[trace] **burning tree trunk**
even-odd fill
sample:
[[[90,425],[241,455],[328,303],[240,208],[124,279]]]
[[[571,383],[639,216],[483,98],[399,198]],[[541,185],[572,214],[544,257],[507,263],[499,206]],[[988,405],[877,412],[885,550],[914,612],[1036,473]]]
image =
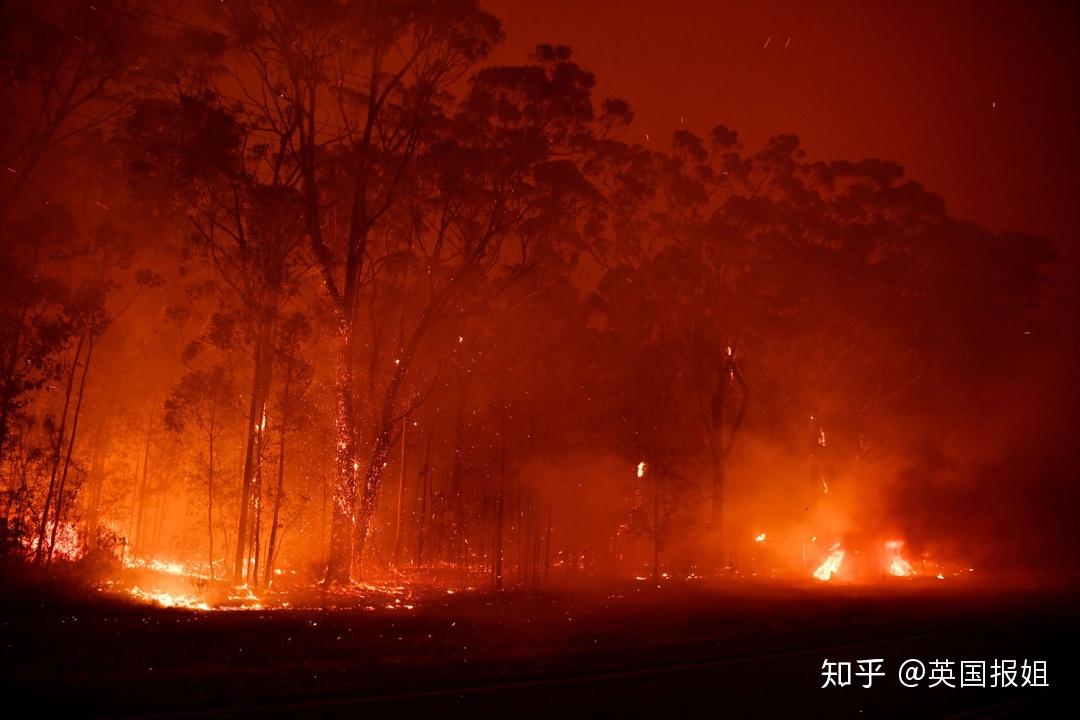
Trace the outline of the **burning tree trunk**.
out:
[[[400,391],[411,363],[421,343],[438,314],[453,295],[451,286],[430,300],[408,342],[395,361],[394,369],[384,391],[371,454],[364,476],[355,528],[352,562],[354,577],[359,578],[362,567],[363,555],[375,510],[382,476],[394,442],[394,433],[398,423],[403,421],[413,408],[408,408],[399,416],[395,412]]]
[[[332,583],[348,582],[352,560],[355,524],[356,486],[358,463],[356,449],[356,434],[354,402],[353,329],[351,320],[341,319],[339,323],[339,340],[335,391],[337,408],[335,418],[337,448],[334,480],[332,485],[330,543],[326,580]]]
[[[264,319],[260,326],[254,350],[255,364],[246,432],[247,436],[243,473],[241,483],[240,503],[236,550],[234,559],[233,578],[236,583],[243,582],[249,544],[251,540],[249,527],[254,476],[259,459],[256,454],[259,434],[265,417],[267,399],[272,373],[272,329],[268,321]]]

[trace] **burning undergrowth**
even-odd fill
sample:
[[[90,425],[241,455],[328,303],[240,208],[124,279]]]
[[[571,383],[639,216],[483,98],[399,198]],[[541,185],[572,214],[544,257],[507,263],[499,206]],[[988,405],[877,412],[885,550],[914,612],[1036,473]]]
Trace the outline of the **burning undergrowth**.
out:
[[[396,582],[376,583],[355,583],[333,586],[299,580],[295,571],[280,569],[276,580],[270,587],[252,588],[245,584],[237,585],[225,580],[211,580],[205,567],[155,559],[136,559],[128,562],[116,576],[98,583],[97,588],[104,593],[141,604],[197,611],[258,611],[312,609],[351,609],[412,611],[426,595],[453,594],[454,590],[444,590],[433,585]]]

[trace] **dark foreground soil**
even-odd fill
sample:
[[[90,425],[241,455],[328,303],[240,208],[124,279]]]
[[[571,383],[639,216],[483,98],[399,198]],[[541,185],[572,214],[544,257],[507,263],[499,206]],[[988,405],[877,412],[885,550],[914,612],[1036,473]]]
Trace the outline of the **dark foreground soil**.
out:
[[[149,608],[100,599],[6,598],[0,608],[0,654],[4,704],[43,716],[403,717],[471,714],[475,716],[706,717],[1076,717],[1078,607],[1076,594],[963,589],[914,584],[881,589],[673,584],[656,590],[641,583],[607,590],[446,594],[431,592],[418,598],[413,608],[201,612]],[[994,659],[1047,660],[1049,688],[960,688],[959,660],[986,660],[988,673]],[[957,687],[904,688],[896,678],[900,664],[908,658],[957,660]],[[866,689],[858,677],[850,687],[821,689],[823,660],[853,661],[881,657],[885,674]]]

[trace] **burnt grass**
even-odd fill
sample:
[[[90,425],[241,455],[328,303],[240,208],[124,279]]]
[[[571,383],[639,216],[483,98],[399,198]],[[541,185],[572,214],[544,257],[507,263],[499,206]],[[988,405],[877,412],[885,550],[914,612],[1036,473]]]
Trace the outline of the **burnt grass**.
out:
[[[374,711],[434,709],[522,715],[630,713],[680,710],[715,715],[730,711],[768,717],[1043,716],[1073,703],[1076,684],[1077,595],[1072,591],[1009,591],[910,583],[871,588],[673,582],[656,588],[647,583],[544,591],[466,592],[416,591],[412,610],[386,608],[386,602],[354,607],[202,612],[141,606],[92,589],[58,581],[51,584],[8,582],[0,598],[0,650],[5,696],[18,707],[77,716],[187,715],[356,717]],[[901,660],[908,659],[1047,659],[1050,688],[900,688],[895,674]],[[884,658],[886,675],[871,688],[820,689],[824,659]]]

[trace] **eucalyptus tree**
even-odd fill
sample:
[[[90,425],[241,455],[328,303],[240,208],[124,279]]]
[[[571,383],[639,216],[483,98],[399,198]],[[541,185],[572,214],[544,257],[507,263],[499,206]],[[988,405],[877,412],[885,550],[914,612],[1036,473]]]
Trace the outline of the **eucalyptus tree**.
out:
[[[251,356],[251,380],[245,432],[246,438],[233,575],[238,583],[244,576],[251,540],[252,488],[257,468],[273,374],[275,335],[284,309],[295,300],[309,268],[304,237],[304,207],[295,179],[295,169],[282,154],[259,142],[258,117],[252,117],[244,105],[229,101],[208,89],[193,95],[178,87],[173,95],[161,94],[142,99],[127,118],[124,137],[132,173],[146,184],[145,192],[170,199],[188,223],[186,252],[207,266],[226,293],[224,307],[234,309],[244,328],[243,336]]]

